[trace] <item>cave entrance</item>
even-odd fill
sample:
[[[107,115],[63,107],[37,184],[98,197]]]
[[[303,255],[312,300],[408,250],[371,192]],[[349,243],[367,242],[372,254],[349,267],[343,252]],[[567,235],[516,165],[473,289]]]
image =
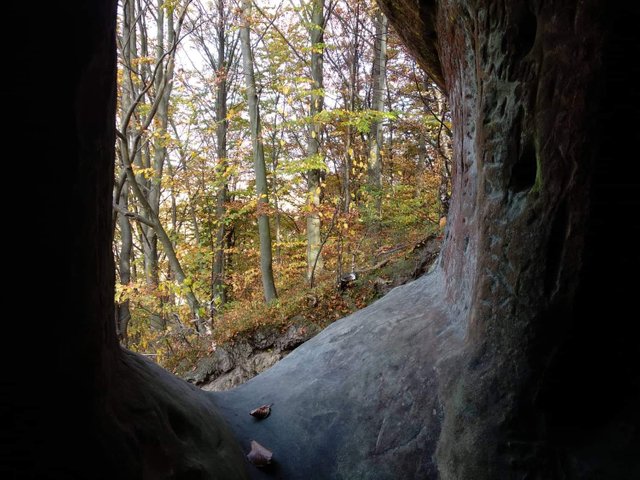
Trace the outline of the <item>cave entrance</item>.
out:
[[[272,368],[231,392],[205,393],[117,344],[114,318],[113,201],[116,89],[116,2],[44,3],[29,14],[30,35],[38,45],[16,62],[33,82],[42,79],[43,56],[32,55],[55,38],[67,54],[47,56],[56,62],[47,78],[48,96],[39,84],[16,82],[16,98],[36,100],[20,111],[25,157],[39,167],[29,172],[30,193],[41,201],[36,215],[18,215],[23,250],[13,255],[30,266],[15,284],[31,285],[33,273],[56,275],[55,280],[38,284],[38,304],[63,314],[29,320],[29,354],[39,365],[28,370],[7,361],[9,428],[10,448],[1,469],[18,478],[399,478],[635,478],[639,476],[637,342],[631,332],[636,285],[627,274],[638,269],[638,162],[630,155],[639,105],[636,76],[629,59],[640,58],[635,34],[640,15],[637,7],[602,1],[423,2],[384,1],[388,17],[428,70],[446,78],[454,123],[455,178],[443,252],[434,272],[394,290],[374,304],[330,325]],[[251,438],[273,451],[272,470],[260,470],[246,461]],[[262,404],[273,404],[269,418],[255,423],[248,412]],[[24,335],[26,322],[8,322]],[[167,137],[150,138],[161,147]],[[24,163],[14,178],[24,179]],[[63,21],[51,21],[62,11]],[[159,291],[159,296],[183,293]]]

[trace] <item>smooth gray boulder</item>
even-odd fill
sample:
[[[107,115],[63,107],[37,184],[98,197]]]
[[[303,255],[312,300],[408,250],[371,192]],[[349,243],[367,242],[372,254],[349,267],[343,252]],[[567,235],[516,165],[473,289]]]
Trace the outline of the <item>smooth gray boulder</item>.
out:
[[[233,390],[211,394],[242,446],[248,449],[252,439],[273,451],[274,463],[271,467],[250,469],[253,478],[322,479],[387,479],[406,478],[437,478],[437,469],[433,457],[443,415],[439,393],[439,364],[459,349],[463,341],[464,331],[446,302],[437,271],[409,284],[398,287],[370,306],[334,323],[267,371]],[[255,420],[248,412],[261,405],[272,403],[271,415],[263,420]]]

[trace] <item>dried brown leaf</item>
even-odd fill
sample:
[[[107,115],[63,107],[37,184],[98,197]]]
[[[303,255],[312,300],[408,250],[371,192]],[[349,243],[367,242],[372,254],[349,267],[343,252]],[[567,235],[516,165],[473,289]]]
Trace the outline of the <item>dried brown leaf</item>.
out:
[[[272,459],[273,453],[265,447],[261,445],[256,441],[252,439],[251,444],[251,450],[247,456],[247,457],[250,462],[258,467],[262,467],[270,464]]]
[[[271,409],[272,404],[265,404],[255,409],[250,412],[250,415],[260,420],[266,418],[270,415]]]

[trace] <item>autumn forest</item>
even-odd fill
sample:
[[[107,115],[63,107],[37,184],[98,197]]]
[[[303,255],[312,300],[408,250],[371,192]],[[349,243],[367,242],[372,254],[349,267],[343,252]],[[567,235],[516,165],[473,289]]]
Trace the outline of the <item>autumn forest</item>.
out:
[[[116,326],[121,343],[171,369],[243,334],[265,326],[285,329],[294,317],[321,327],[373,301],[382,293],[379,288],[427,237],[442,235],[450,193],[451,123],[445,96],[410,56],[373,0],[121,0],[118,12],[118,85],[116,163],[113,209],[114,253],[116,260]]]

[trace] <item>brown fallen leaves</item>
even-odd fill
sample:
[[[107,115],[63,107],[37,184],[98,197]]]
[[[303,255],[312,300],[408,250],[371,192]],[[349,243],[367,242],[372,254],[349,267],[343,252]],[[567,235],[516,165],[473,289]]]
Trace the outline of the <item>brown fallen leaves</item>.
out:
[[[271,406],[274,404],[265,404],[255,409],[250,412],[250,415],[260,420],[266,418],[270,415],[271,411]]]
[[[273,454],[271,451],[254,440],[251,440],[251,450],[247,456],[248,460],[257,467],[263,467],[270,464],[272,459]],[[251,411],[249,414],[259,420],[267,418],[271,412],[271,406],[274,404],[265,404]]]
[[[261,445],[256,441],[252,439],[251,444],[251,450],[247,456],[248,460],[254,465],[258,467],[262,467],[270,464],[272,459],[273,453],[265,447]]]

